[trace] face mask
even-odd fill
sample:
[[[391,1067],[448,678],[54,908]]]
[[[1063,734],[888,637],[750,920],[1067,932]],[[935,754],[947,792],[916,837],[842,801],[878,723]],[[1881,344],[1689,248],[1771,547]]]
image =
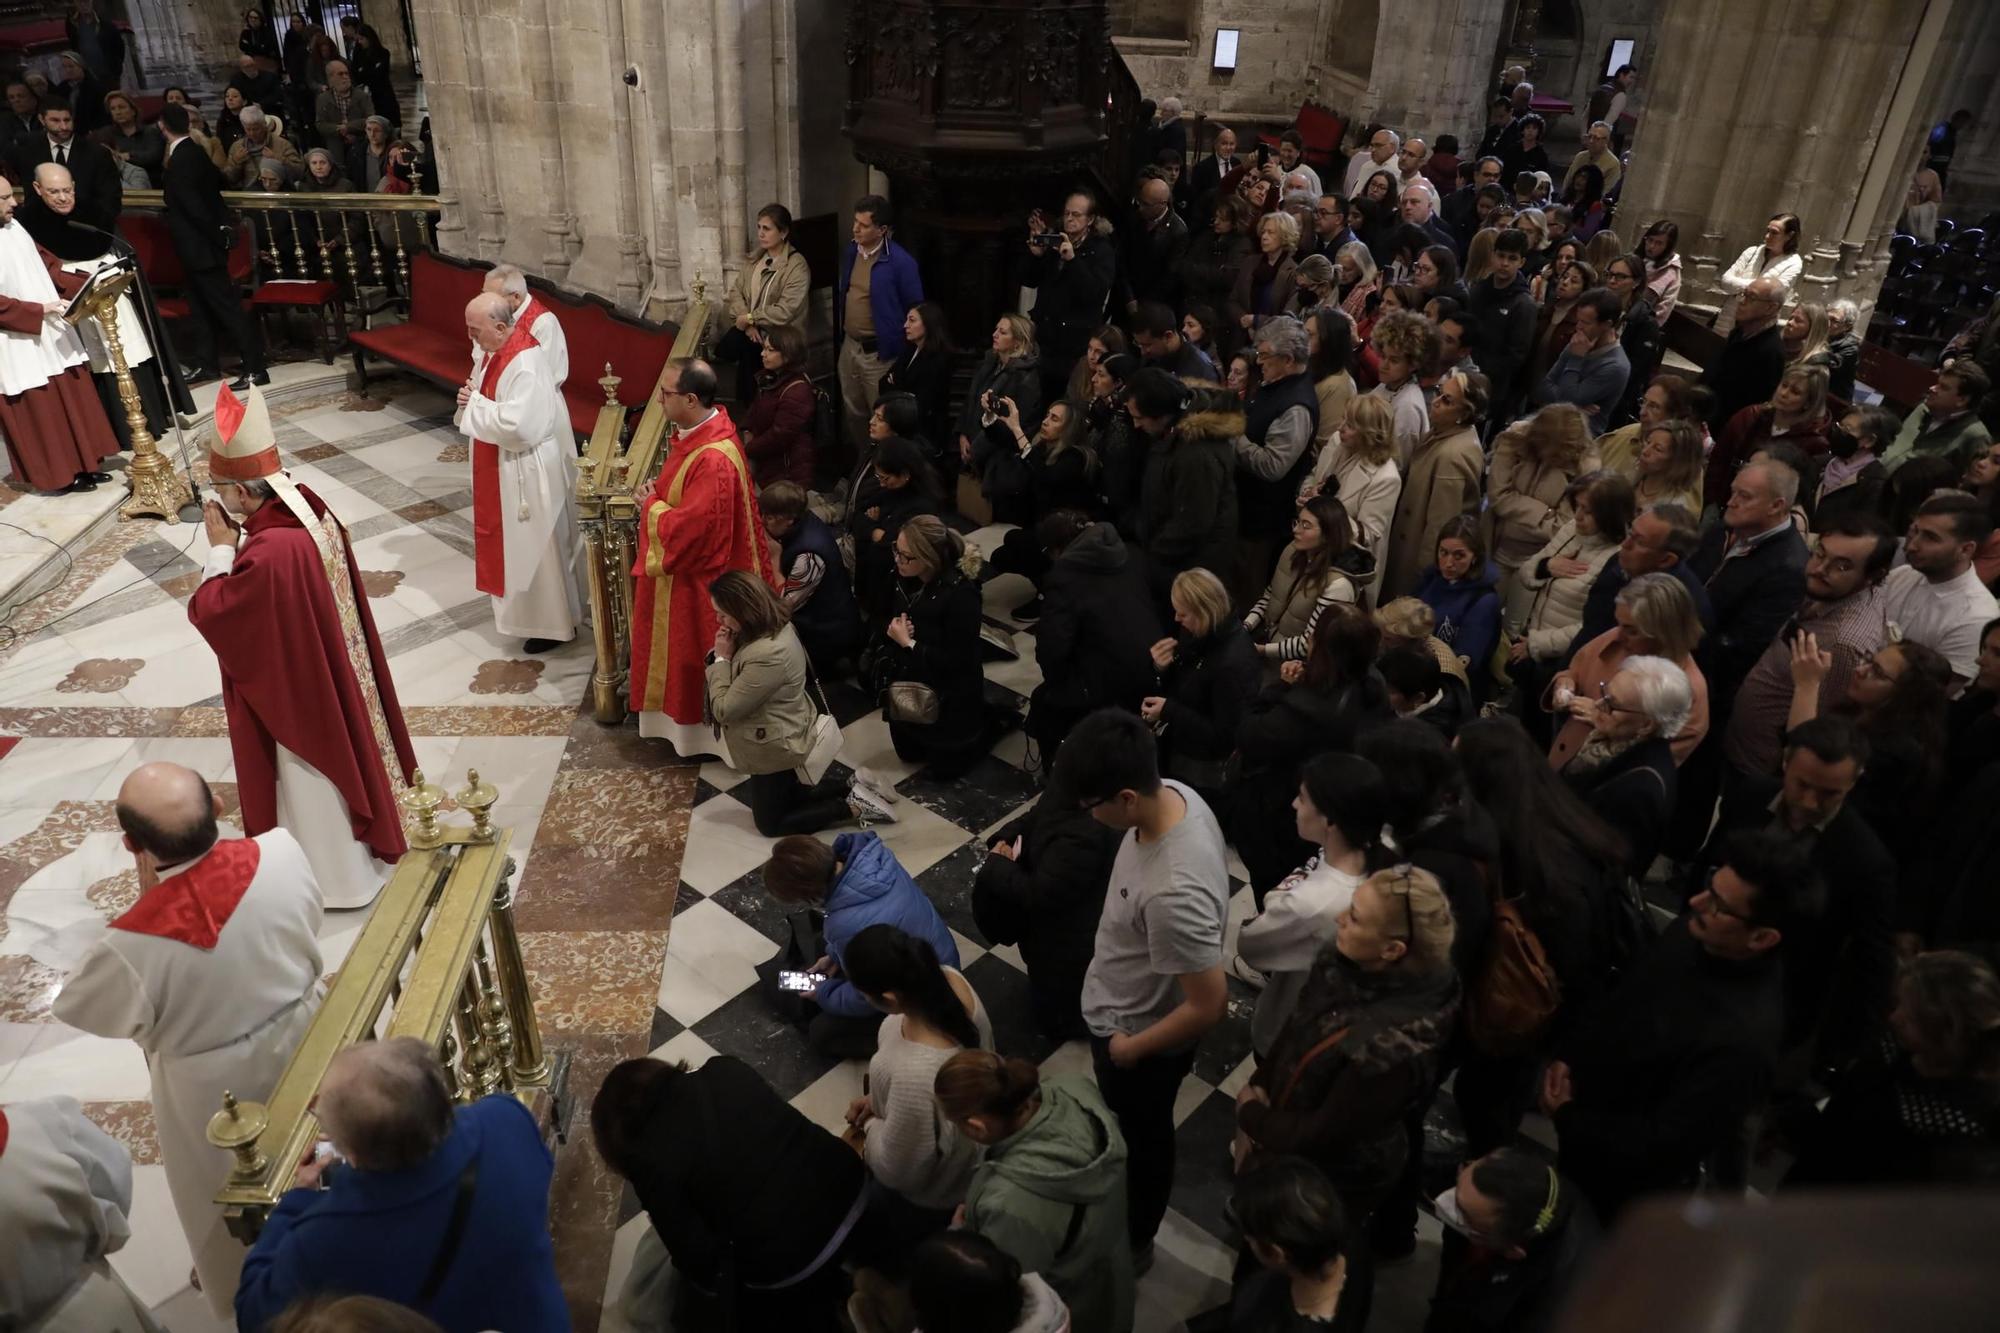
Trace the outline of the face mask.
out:
[[[1845,459],[1852,456],[1858,450],[1858,439],[1839,427],[1832,427],[1828,435],[1829,449],[1834,457]]]

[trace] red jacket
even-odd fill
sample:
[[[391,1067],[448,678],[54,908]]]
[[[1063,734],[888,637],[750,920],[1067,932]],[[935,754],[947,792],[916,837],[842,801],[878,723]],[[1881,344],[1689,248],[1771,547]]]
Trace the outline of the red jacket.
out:
[[[796,369],[763,386],[748,407],[741,428],[744,450],[754,481],[759,488],[779,480],[789,480],[810,488],[814,471],[814,419],[816,399],[806,372]]]

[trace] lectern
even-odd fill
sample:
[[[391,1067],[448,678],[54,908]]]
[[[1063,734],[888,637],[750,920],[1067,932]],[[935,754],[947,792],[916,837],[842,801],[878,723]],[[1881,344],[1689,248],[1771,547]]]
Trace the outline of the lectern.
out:
[[[63,316],[73,327],[94,318],[104,334],[132,444],[133,458],[128,471],[130,494],[119,511],[124,518],[154,515],[169,523],[178,522],[181,507],[192,502],[192,491],[163,455],[149,429],[137,386],[131,375],[122,346],[116,305],[136,279],[131,269],[112,265],[99,269],[71,301]]]

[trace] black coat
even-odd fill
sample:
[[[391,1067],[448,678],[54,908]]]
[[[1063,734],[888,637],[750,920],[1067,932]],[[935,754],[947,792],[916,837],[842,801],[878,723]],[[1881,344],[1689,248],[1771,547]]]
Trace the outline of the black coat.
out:
[[[1741,681],[1804,600],[1808,551],[1795,525],[1728,560],[1723,559],[1728,530],[1719,523],[1706,532],[1689,566],[1705,582],[1715,619],[1713,632],[1702,639],[1696,659],[1708,683],[1710,717],[1726,718]]]
[[[2000,822],[1993,815],[2000,807],[2000,764],[1990,764],[1962,788],[1940,812],[1920,854],[1905,865],[1898,900],[1898,927],[1921,934],[1928,948],[1961,949],[1979,954],[2000,967],[2000,877]]]
[[[1626,354],[1630,368],[1626,391],[1610,417],[1609,427],[1614,428],[1636,420],[1639,406],[1645,390],[1649,386],[1666,349],[1665,334],[1651,301],[1642,297],[1625,316],[1620,329],[1620,345]]]
[[[1193,412],[1181,420],[1167,440],[1152,440],[1147,447],[1141,490],[1139,527],[1144,550],[1155,565],[1155,578],[1168,578],[1185,569],[1203,567],[1224,578],[1235,560],[1238,523],[1233,439],[1245,429],[1241,411]]]
[[[1053,246],[1040,258],[1026,254],[1019,271],[1019,285],[1036,288],[1033,318],[1046,369],[1067,376],[1069,366],[1084,353],[1091,331],[1103,323],[1117,270],[1117,249],[1110,234],[1092,234],[1074,253],[1074,258],[1065,262]]]
[[[1829,1099],[1801,1138],[1798,1155],[1782,1186],[1787,1190],[1811,1186],[1862,1188],[1894,1186],[1940,1188],[1991,1187],[2000,1181],[2000,1106],[1991,1085],[1971,1080],[1936,1080],[1917,1075],[1908,1055],[1885,1037],[1867,1058],[1834,1082]]]
[[[1553,1230],[1527,1244],[1525,1258],[1513,1261],[1447,1228],[1444,1233],[1439,1279],[1422,1333],[1543,1333],[1552,1326],[1573,1283],[1600,1243],[1603,1235],[1587,1202],[1580,1198]],[[1568,1192],[1575,1187],[1566,1183],[1561,1188]]]
[[[967,743],[983,730],[984,720],[980,593],[978,585],[953,566],[926,583],[913,579],[901,579],[893,611],[909,615],[914,631],[915,647],[903,648],[885,635],[877,640],[877,670],[882,682],[917,681],[931,686],[940,698],[940,715],[936,723],[925,726],[932,748]]]
[[[1220,789],[1220,767],[1233,751],[1243,715],[1261,685],[1261,667],[1249,634],[1233,617],[1209,635],[1196,639],[1178,637],[1176,657],[1162,675],[1159,690],[1165,701],[1159,726],[1164,771],[1202,790],[1205,798]]]
[[[253,103],[261,107],[268,115],[285,116],[289,110],[284,97],[282,78],[278,73],[268,71],[252,76],[239,71],[228,80],[228,86],[237,88],[247,104]]]
[[[1149,229],[1135,216],[1120,240],[1119,267],[1114,290],[1114,304],[1121,312],[1130,301],[1159,301],[1178,311],[1181,307],[1179,265],[1190,244],[1189,225],[1170,209],[1157,226]]]
[[[1580,772],[1573,763],[1562,771],[1565,778],[1595,813],[1625,838],[1630,850],[1626,866],[1633,878],[1642,880],[1663,846],[1677,794],[1677,770],[1669,742],[1656,736],[1638,743],[1592,771]]]
[[[632,1165],[631,1185],[678,1270],[711,1290],[727,1260],[733,1258],[739,1281],[769,1284],[787,1279],[813,1261],[836,1231],[865,1184],[867,1172],[858,1155],[791,1106],[756,1072],[735,1057],[718,1055],[672,1081],[650,1110],[645,1159]],[[756,1161],[760,1169],[741,1179],[741,1163]]]
[[[1784,1009],[1780,961],[1769,954],[1743,963],[1714,958],[1689,934],[1684,917],[1665,932],[1612,990],[1580,1017],[1556,1052],[1570,1068],[1573,1098],[1554,1113],[1563,1173],[1573,1178],[1607,1222],[1640,1194],[1689,1189],[1704,1158],[1736,1138],[1745,1115],[1759,1103],[1771,1079],[1781,1041]]]
[[[973,910],[978,928],[995,944],[1018,943],[1028,971],[1031,1005],[1036,1024],[1046,1036],[1066,1038],[1084,1036],[1080,992],[1094,954],[1095,938],[1113,862],[1122,838],[1083,809],[1061,779],[1061,768],[1021,828],[1021,853],[1016,859],[988,855],[973,886]]]
[[[1480,367],[1491,383],[1491,400],[1496,413],[1512,401],[1518,391],[1520,378],[1533,349],[1539,313],[1524,275],[1511,286],[1502,290],[1486,279],[1474,284],[1469,296],[1467,314],[1472,323]]]
[[[935,458],[957,457],[957,442],[949,407],[952,368],[950,355],[933,349],[920,349],[916,344],[906,344],[904,352],[893,364],[880,382],[880,392],[900,391],[912,394],[917,400],[925,443]]]
[[[1240,769],[1230,784],[1230,835],[1245,861],[1252,885],[1261,891],[1273,888],[1310,855],[1313,848],[1298,836],[1293,806],[1304,763],[1318,753],[1351,750],[1355,735],[1364,725],[1391,717],[1386,685],[1373,670],[1360,679],[1327,691],[1302,684],[1268,684],[1248,705],[1236,735]]]
[[[1714,411],[1708,424],[1717,437],[1733,416],[1744,407],[1768,401],[1782,377],[1786,362],[1780,332],[1775,322],[1757,333],[1746,335],[1741,325],[1732,329],[1722,351],[1704,373],[1701,381],[1714,394]]]
[[[1156,676],[1148,650],[1164,635],[1142,570],[1111,524],[1099,522],[1085,529],[1051,564],[1040,588],[1044,606],[1035,637],[1035,657],[1044,682],[1040,689],[1057,692],[1056,703],[1085,710],[1112,705],[1136,711],[1142,699],[1154,690]]]
[[[1818,499],[1805,485],[1801,489],[1801,499],[1814,529],[1825,530],[1840,516],[1861,513],[1880,516],[1884,513],[1888,475],[1878,458],[1866,467],[1848,484]],[[1820,460],[1820,467],[1824,470],[1825,460]]]
[[[1491,921],[1491,890],[1497,878],[1500,856],[1498,834],[1491,817],[1478,805],[1468,802],[1444,810],[1417,829],[1398,835],[1409,861],[1436,876],[1451,906],[1455,927],[1452,957],[1454,967],[1461,977],[1476,977],[1486,954]]]
[[[222,175],[205,152],[190,139],[171,145],[163,172],[164,211],[170,236],[184,269],[193,272],[226,268],[228,252],[237,233],[221,198]]]
[[[1892,1001],[1896,965],[1891,937],[1897,864],[1850,798],[1826,828],[1803,842],[1824,889],[1824,904],[1818,919],[1785,940],[1786,1046],[1813,1041],[1818,1064],[1842,1065],[1873,1046],[1883,1030]],[[1700,858],[1705,867],[1720,863],[1723,843],[1731,832],[1773,826],[1766,807],[1779,788],[1775,779],[1745,779],[1755,787],[1746,800],[1724,804],[1722,819]]]
[[[104,229],[112,229],[123,207],[123,188],[117,162],[106,148],[78,132],[69,145],[68,164],[75,181],[77,199],[73,216],[79,221]],[[54,161],[47,134],[39,133],[16,141],[14,155],[15,183],[26,191],[27,198],[40,208],[40,202],[32,189],[35,167]]]

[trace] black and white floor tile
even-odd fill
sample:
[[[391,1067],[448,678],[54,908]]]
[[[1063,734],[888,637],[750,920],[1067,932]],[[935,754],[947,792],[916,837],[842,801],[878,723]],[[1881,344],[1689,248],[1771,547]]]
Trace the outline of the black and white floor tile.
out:
[[[831,1062],[809,1051],[798,1031],[777,1018],[758,991],[755,968],[781,948],[788,934],[784,910],[763,891],[760,872],[772,842],[756,833],[748,806],[734,794],[743,777],[713,762],[701,769],[655,1016],[653,1054],[696,1064],[717,1052],[743,1059],[816,1123],[838,1132],[847,1104],[861,1092],[863,1061]],[[952,782],[936,782],[896,757],[879,709],[858,691],[835,685],[829,701],[843,724],[842,766],[866,766],[898,789],[897,821],[874,828],[933,901],[955,936],[964,970],[992,1017],[1000,1050],[1036,1060],[1046,1072],[1091,1075],[1089,1052],[1081,1042],[1054,1044],[1037,1034],[1029,1017],[1026,971],[1017,949],[986,940],[972,918],[971,889],[988,837],[1029,811],[1038,793],[1022,735],[1011,732],[970,773]],[[1139,1284],[1140,1333],[1172,1331],[1189,1317],[1226,1302],[1234,1254],[1224,1221],[1234,1097],[1252,1073],[1249,1024],[1255,993],[1232,978],[1229,1017],[1204,1042],[1175,1107],[1180,1133],[1176,1182],[1154,1269]],[[1027,599],[1028,585],[1011,575],[985,585],[988,619],[1010,626],[1020,658],[988,663],[989,693],[1001,689],[1024,702],[1039,681],[1031,627],[1007,621],[1005,611]],[[628,1192],[607,1292],[605,1330],[620,1329],[613,1303],[645,1219]],[[1253,908],[1241,863],[1231,854],[1233,892],[1227,945]],[[989,528],[971,534],[972,542],[991,551],[1005,529]]]

